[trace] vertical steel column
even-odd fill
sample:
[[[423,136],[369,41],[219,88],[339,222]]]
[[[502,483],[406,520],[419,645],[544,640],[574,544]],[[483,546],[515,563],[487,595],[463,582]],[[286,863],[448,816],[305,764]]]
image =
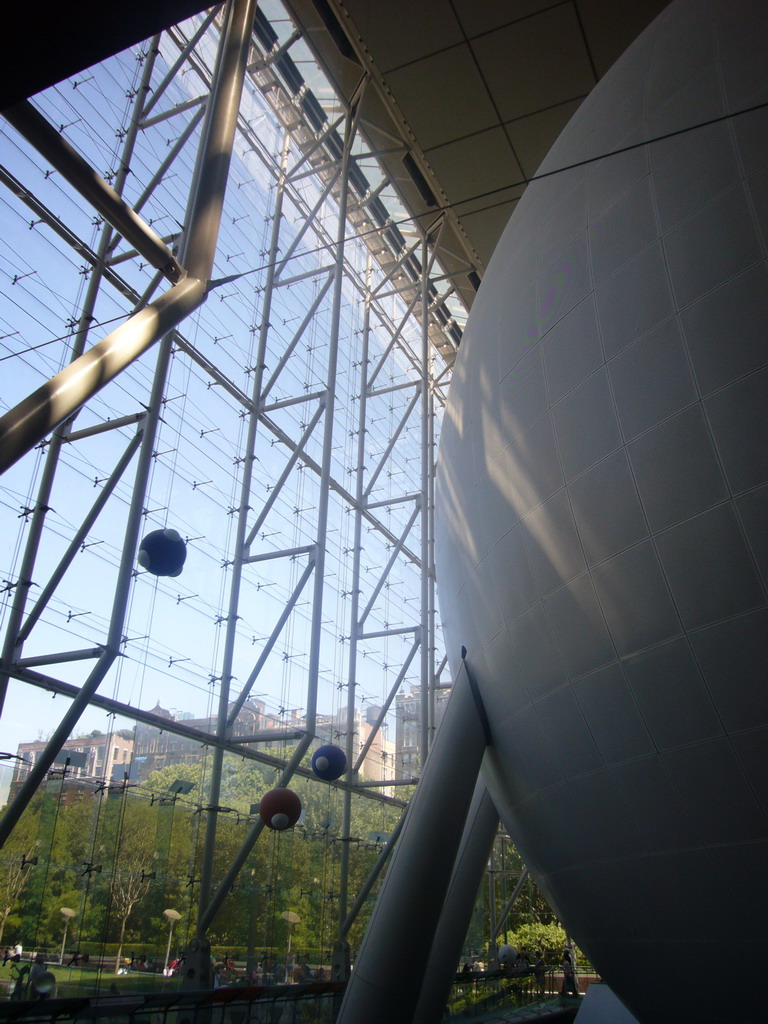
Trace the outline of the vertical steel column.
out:
[[[286,131],[283,144],[280,170],[276,188],[270,246],[252,391],[252,406],[245,446],[236,535],[234,546],[232,574],[223,654],[216,728],[216,734],[219,739],[227,739],[230,694],[242,576],[249,547],[247,540],[255,452],[266,350],[280,236],[283,202],[290,145],[290,138]],[[203,918],[211,897],[213,863],[217,829],[217,812],[210,809],[207,813],[205,843],[202,858],[198,913],[198,932],[203,931]],[[211,808],[218,806],[220,793],[224,751],[217,746],[213,753],[209,798]]]
[[[77,414],[52,435],[45,462],[19,574],[19,578],[8,620],[2,656],[3,672],[0,676],[0,715],[3,708],[9,679],[7,669],[20,652],[19,636],[38,551],[62,445],[62,435]],[[97,253],[97,262],[90,276],[70,355],[71,362],[78,358],[84,350],[104,272],[104,268],[113,238],[113,230],[106,221],[102,227]],[[149,94],[149,86],[157,55],[160,36],[156,35],[152,40],[134,105],[130,124],[124,142],[114,188],[118,196],[122,194],[129,171],[141,120]]]
[[[360,95],[359,91],[346,116],[340,187],[329,350],[324,398],[323,452],[320,471],[312,614],[307,689],[306,734],[299,743],[282,775],[281,786],[286,784],[312,742],[317,716],[317,687],[319,678],[325,555],[327,536],[334,420],[334,411],[344,267],[344,248],[346,233],[347,188],[350,150],[356,132]],[[207,945],[203,932],[209,926],[227,891],[220,884],[213,898],[209,899],[216,828],[215,811],[210,811],[201,874],[201,886],[196,953],[205,952]],[[229,698],[228,680],[222,680],[217,730],[222,729],[221,738],[226,735]],[[211,805],[217,805],[213,795],[218,795],[224,754],[218,747],[214,754],[211,784]],[[258,826],[251,831],[227,875],[228,880],[236,874],[260,832]],[[269,323],[269,305],[265,297],[260,334],[259,363],[264,364]],[[277,279],[276,257],[279,238],[279,217],[276,216],[272,234],[273,256],[270,269],[270,298]],[[258,390],[253,420],[257,417],[260,398],[262,367],[257,367]],[[199,972],[196,978],[188,978],[188,984],[200,985],[203,979]],[[287,136],[283,167],[284,178],[288,151]],[[209,967],[200,956],[200,969]]]
[[[493,861],[493,849],[492,849],[487,863],[488,883],[489,924],[488,931],[489,937],[487,966],[489,970],[498,969],[498,949],[496,941],[497,930],[496,921],[496,888],[495,879],[496,871]]]
[[[346,746],[347,767],[346,776],[347,787],[343,794],[342,838],[348,840],[351,833],[351,787],[354,782],[354,732],[357,662],[359,640],[360,584],[363,509],[365,500],[365,453],[367,412],[372,270],[372,259],[369,253],[367,260],[360,361],[357,454],[353,542],[352,587],[350,606],[350,639],[348,675]],[[345,924],[348,914],[350,846],[349,841],[341,843],[338,919],[339,931],[334,956],[334,980],[347,980],[350,966],[348,946],[346,939]]]
[[[195,279],[207,282],[212,268],[244,74],[257,0],[232,0],[227,23],[220,45],[220,60],[209,106],[207,122],[202,139],[187,219],[189,225],[183,256],[196,269]],[[170,335],[161,343],[129,511],[107,640],[102,654],[74,700],[0,823],[0,844],[4,843],[36,789],[119,653],[143,508],[171,349]]]
[[[436,577],[434,552],[435,548],[435,477],[436,473],[435,442],[435,423],[436,419],[434,386],[436,353],[434,347],[430,347],[429,356],[428,436],[427,443],[430,463],[428,478],[428,492],[427,497],[429,514],[428,518],[429,530],[428,553],[429,583],[428,611],[429,661],[429,689],[430,693],[429,712],[429,723],[430,737],[434,736],[436,725],[436,699],[437,685],[435,661],[437,645],[436,610]]]
[[[317,707],[317,684],[319,676],[322,623],[323,593],[325,582],[325,564],[335,408],[335,397],[342,296],[343,292],[345,243],[346,238],[350,156],[362,104],[362,97],[367,81],[365,77],[356,91],[346,112],[339,189],[338,214],[329,352],[326,383],[325,413],[318,508],[318,531],[316,543],[316,556],[308,679],[307,730],[314,732]]]
[[[217,63],[193,186],[192,203],[185,243],[183,264],[189,275],[208,281],[213,266],[245,74],[253,24],[257,6],[256,0],[230,0],[217,59]]]
[[[318,515],[317,555],[314,585],[309,672],[309,688],[307,724],[313,731],[316,715],[316,697],[319,668],[325,562],[335,407],[335,385],[337,369],[344,267],[344,249],[346,236],[350,153],[356,133],[358,120],[367,79],[363,79],[353,97],[345,116],[343,147],[339,185],[338,215],[329,356],[326,389],[326,401]],[[349,817],[346,803],[344,816]],[[351,762],[348,755],[348,770]]]
[[[529,871],[527,867],[524,867],[513,892],[496,921],[495,927],[491,935],[491,939],[495,942],[505,923],[523,887],[529,876]]]
[[[429,436],[430,389],[429,384],[429,260],[428,235],[425,231],[422,241],[421,266],[421,446],[421,543],[420,547],[421,567],[421,589],[420,630],[421,634],[420,743],[420,760],[423,768],[428,755],[431,738],[429,727],[429,712],[431,700],[430,660],[431,646],[429,611],[430,567],[430,523],[429,482],[432,464]]]
[[[0,847],[4,844],[78,721],[119,652],[144,492],[139,486],[140,500],[136,500],[138,482],[142,479],[142,459],[140,455],[126,533],[116,585],[109,630],[103,652],[91,671],[77,696],[72,702],[14,798],[10,803],[0,824]],[[24,577],[27,581],[17,609],[9,624],[6,644],[9,660],[13,658],[31,576],[42,532],[47,500],[51,493],[62,442],[63,429],[54,434],[38,496],[39,518],[35,533],[30,535],[25,556]],[[105,225],[99,248],[100,261],[88,290],[73,347],[72,361],[80,355],[86,342],[88,325],[95,303],[103,271],[104,261],[112,235],[111,230]],[[148,91],[156,50],[153,46],[137,97],[137,104],[121,162],[119,183],[121,190],[127,176],[140,121],[142,105]],[[151,417],[148,413],[144,428],[143,449]],[[129,535],[133,532],[132,544]]]

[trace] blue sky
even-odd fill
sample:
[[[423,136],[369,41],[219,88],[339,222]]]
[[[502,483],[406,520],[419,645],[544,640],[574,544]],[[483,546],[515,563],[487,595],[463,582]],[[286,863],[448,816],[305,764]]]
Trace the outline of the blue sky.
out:
[[[243,405],[179,350],[172,359],[144,518],[146,530],[169,526],[191,540],[182,577],[162,580],[141,572],[132,587],[124,653],[99,691],[124,702],[208,714],[216,707],[235,522],[246,422]],[[259,94],[248,91],[242,109],[250,131],[237,140],[214,277],[245,276],[212,292],[206,304],[180,328],[184,338],[248,395],[252,381],[275,193],[273,160],[283,131]],[[88,264],[15,197],[5,192],[0,211],[5,246],[0,254],[0,401],[6,409],[64,365],[89,278]],[[130,467],[26,645],[25,656],[90,647],[102,639],[109,615],[134,466]],[[112,175],[143,65],[143,48],[135,48],[38,96],[34,102],[103,175]],[[130,426],[66,446],[57,476],[34,580],[44,582],[134,432]],[[318,708],[330,714],[346,704],[353,517],[342,500],[332,497]],[[305,564],[301,558],[260,563],[245,573],[233,673],[244,680]],[[354,492],[362,305],[358,289],[346,283],[342,309],[333,475]],[[71,190],[5,123],[0,130],[0,162],[93,249],[98,243],[100,224]],[[255,688],[273,709],[305,706],[310,590],[306,591]],[[317,478],[308,470],[295,470],[255,541],[253,550],[266,552],[311,544],[316,533]],[[44,455],[37,450],[6,473],[0,486],[0,515],[3,521],[2,578],[14,582]],[[271,393],[273,401],[323,390],[330,328],[329,291]],[[46,736],[60,716],[64,698],[13,682],[0,724],[0,750],[15,751],[18,741]],[[151,351],[88,403],[77,419],[77,429],[142,410],[151,384],[155,355]],[[267,356],[269,376],[326,279],[323,273],[275,291]],[[178,233],[193,165],[194,142],[183,151],[141,212],[162,236]],[[194,112],[186,110],[141,132],[125,195],[133,204]],[[408,627],[418,615],[419,573],[404,559],[385,586],[368,623],[370,629]],[[361,699],[380,702],[390,687],[412,638],[399,636],[362,645],[358,675]],[[419,488],[420,428],[415,417],[407,425],[371,497],[385,499]],[[409,386],[370,400],[365,466],[372,471],[414,392]],[[315,231],[309,232],[285,276],[329,265],[335,213],[330,201]],[[256,447],[254,502],[266,497],[289,456],[286,447],[262,429]],[[282,251],[320,195],[317,180],[304,177],[286,199]],[[127,315],[131,302],[108,284],[100,289],[90,341],[97,340]],[[366,599],[389,555],[386,539],[366,528],[362,589]],[[406,306],[395,296],[383,301],[373,321],[372,354],[377,359]],[[296,439],[317,407],[315,399],[273,413],[275,425]],[[178,75],[153,114],[198,96],[201,87],[192,70]],[[384,388],[416,380],[410,361],[396,351],[376,384]],[[151,278],[150,269],[131,258],[114,266],[127,287],[141,294]],[[397,537],[413,505],[395,502],[379,515]],[[56,677],[80,684],[90,662],[51,667]],[[358,274],[364,271],[366,249],[350,243],[345,255]],[[109,728],[106,714],[91,710],[78,731]],[[418,352],[419,326],[414,320],[403,333]],[[155,83],[174,56],[166,43]],[[302,71],[319,91],[317,75],[301,62]],[[306,450],[319,456],[319,436],[314,434]],[[370,161],[360,164],[373,182],[377,173]],[[418,527],[407,545],[418,553]],[[283,37],[291,28],[275,21]],[[212,43],[201,50],[212,61]]]

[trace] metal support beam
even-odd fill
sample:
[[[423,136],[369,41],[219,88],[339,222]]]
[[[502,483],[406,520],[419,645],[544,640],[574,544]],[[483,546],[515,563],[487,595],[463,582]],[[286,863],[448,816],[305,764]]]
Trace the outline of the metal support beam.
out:
[[[368,480],[364,493],[365,499],[370,494],[376,482],[395,446],[410,416],[418,401],[420,392],[420,385],[417,385],[417,390],[403,413],[399,422],[388,443],[386,448],[373,472]]]
[[[347,682],[346,733],[346,765],[345,780],[349,788],[353,785],[358,770],[354,763],[354,734],[359,638],[358,620],[359,616],[362,543],[362,510],[364,502],[365,470],[365,447],[367,412],[367,396],[366,383],[370,336],[372,260],[369,253],[366,263],[366,287],[364,295],[363,322],[361,338],[359,402],[357,426],[357,451],[355,481],[356,497],[354,508],[353,545],[350,620],[350,638]],[[349,894],[350,842],[343,842],[341,847],[340,866],[337,949],[341,952],[334,959],[335,980],[347,980],[349,963],[346,929]],[[344,794],[342,809],[342,838],[349,839],[351,832],[351,793],[349,789]]]
[[[275,728],[273,729],[265,729],[253,734],[244,736],[233,736],[231,742],[235,744],[244,744],[259,743],[269,741],[283,741],[302,738],[306,735],[306,730],[302,729]]]
[[[187,277],[108,335],[20,403],[0,418],[0,473],[4,471],[41,441],[57,426],[75,413],[81,405],[93,396],[203,302],[206,294],[206,282],[195,277]]]
[[[330,179],[323,189],[320,196],[297,233],[292,240],[276,268],[274,279],[275,283],[287,283],[281,280],[282,272],[288,264],[293,254],[297,249],[310,225],[319,212],[338,181],[341,174],[341,168],[337,168]]]
[[[206,101],[206,97],[201,95],[182,102],[163,112],[145,120],[142,125],[142,128],[146,129],[171,119],[186,111],[204,106]]]
[[[260,398],[263,403],[267,397],[299,341],[303,336],[309,324],[319,308],[332,284],[333,276],[329,273],[327,278],[308,310],[299,327],[285,349],[275,369],[264,386]]]
[[[215,79],[207,113],[193,188],[193,204],[188,216],[184,263],[187,273],[208,282],[213,266],[244,80],[245,69],[256,7],[256,0],[231,0],[223,30]]]
[[[85,540],[118,483],[122,478],[141,442],[143,430],[134,435],[110,476],[101,490],[97,498],[70,542],[58,565],[54,570],[19,632],[17,645],[23,644],[42,613],[75,557],[81,545]],[[21,663],[29,665],[29,660]]]
[[[431,948],[448,888],[486,745],[485,734],[465,666],[463,661],[419,784],[409,806],[406,821],[381,890],[344,997],[337,1024],[389,1024],[410,1021],[417,1006]],[[462,772],[454,771],[456,750],[462,750]],[[451,777],[452,786],[445,786],[446,777]]]
[[[343,125],[346,115],[342,114],[329,123],[318,137],[305,149],[300,158],[287,172],[288,181],[293,181],[298,171],[316,152],[322,148],[332,134],[336,132],[339,127]]]
[[[90,702],[92,707],[96,707],[110,715],[114,715],[137,721],[163,732],[167,732],[195,742],[201,747],[215,747],[219,742],[214,734],[186,726],[184,721],[174,721],[95,692]],[[34,670],[18,667],[13,671],[14,678],[52,694],[62,695],[69,699],[77,697],[78,687]],[[222,744],[225,751],[240,758],[269,766],[278,771],[284,771],[286,764],[285,759],[239,743],[233,739]],[[376,801],[397,807],[404,807],[404,802],[398,798],[374,791],[367,795]],[[312,771],[299,765],[293,773],[309,779],[317,778]],[[342,779],[325,784],[343,790],[347,784]]]
[[[387,779],[371,781],[358,781],[355,786],[356,790],[379,788],[384,788],[396,786],[413,786],[418,784],[419,779],[415,777],[403,778]]]
[[[387,697],[383,703],[376,721],[367,740],[363,745],[354,764],[354,772],[357,772],[363,763],[374,738],[381,727],[385,719],[392,702],[399,690],[412,661],[420,645],[420,640],[416,639],[412,645],[391,688]]]
[[[422,498],[420,503],[421,521],[421,545],[420,588],[421,634],[420,751],[421,766],[426,762],[431,741],[430,722],[430,710],[433,704],[432,686],[434,682],[431,671],[433,646],[431,632],[430,601],[431,568],[430,555],[431,523],[430,480],[433,474],[433,458],[430,445],[430,432],[432,411],[430,400],[430,360],[429,327],[429,261],[428,238],[425,234],[422,241],[421,276],[421,419],[421,486]]]
[[[193,35],[185,47],[180,49],[179,56],[169,69],[163,78],[154,87],[151,94],[146,97],[143,107],[142,127],[146,127],[146,119],[165,93],[167,88],[176,78],[185,62],[208,30],[220,11],[221,4],[215,4],[201,23],[198,29]]]
[[[163,241],[102,177],[96,173],[84,159],[48,121],[26,100],[3,111],[4,118],[44,156],[47,161],[153,266],[161,271],[173,283],[180,281],[185,272]]]
[[[232,860],[210,901],[201,912],[198,921],[198,935],[204,935],[216,916],[246,861],[257,839],[265,826],[260,818],[252,827],[238,852]],[[311,733],[303,737],[283,771],[277,784],[278,787],[285,787],[298,767],[312,741]],[[190,987],[199,987],[200,978],[197,984]]]
[[[100,647],[79,650],[59,652],[19,659],[19,667],[28,668],[96,659],[104,653],[104,649]]]
[[[6,468],[163,335],[167,334],[185,315],[203,301],[213,263],[256,0],[233,0],[221,45],[217,79],[212,96],[192,190],[183,260],[193,273],[67,367],[46,385],[0,420],[0,468]],[[143,505],[170,352],[168,337],[160,350],[127,525],[107,640],[101,655],[0,822],[0,845],[6,840],[47,771],[117,657],[126,612]]]
[[[64,436],[71,434],[72,419],[66,425],[64,433],[54,433],[46,455],[35,507],[27,537],[18,576],[18,583],[6,624],[6,635],[2,653],[2,674],[0,678],[0,713],[4,705],[8,681],[8,668],[21,653],[23,645],[20,636],[24,614],[48,511]],[[103,224],[97,251],[93,256],[94,271],[90,277],[69,355],[72,364],[82,356],[86,345],[102,280],[107,274],[104,264],[112,239],[112,231],[108,224]],[[136,97],[128,132],[122,148],[120,165],[115,182],[115,191],[121,195],[128,175],[131,160],[138,134],[138,127],[153,71],[159,37],[154,37],[145,65]],[[54,230],[70,244],[74,244],[71,233],[54,217]],[[39,210],[40,205],[35,201],[31,207]],[[48,217],[50,211],[44,211],[44,216]]]
[[[413,1024],[438,1024],[443,1019],[444,1009],[450,995],[463,945],[468,931],[486,863],[493,847],[498,825],[498,814],[483,781],[479,778],[472,799],[449,887],[431,948],[418,1003],[413,1019]]]
[[[525,866],[521,875],[513,891],[501,913],[492,932],[491,938],[495,941],[502,929],[523,887],[529,876],[529,870]]]
[[[340,940],[344,941],[351,927],[365,903],[382,870],[388,862],[402,831],[405,822],[407,810],[400,817],[387,842],[378,857],[366,880],[360,889],[353,906],[339,928]]]
[[[244,547],[249,548],[258,534],[277,498],[280,494],[291,472],[298,461],[306,443],[317,425],[324,411],[324,403],[321,403],[305,429],[294,452],[292,453],[278,479],[273,486],[268,497],[255,521],[251,527],[244,542]]]
[[[395,562],[403,550],[406,540],[421,510],[421,501],[418,501],[402,531],[400,537],[394,546],[389,558],[372,591],[366,606],[361,614],[357,623],[357,632],[362,632],[363,626],[380,593]]]
[[[287,601],[279,618],[264,646],[258,659],[239,695],[233,702],[228,713],[228,726],[232,727],[255,682],[263,668],[274,646],[304,589],[309,578],[314,570],[314,562],[312,559],[305,568],[292,593]]]
[[[146,417],[146,413],[142,411],[107,421],[79,430],[62,432],[61,438],[62,442],[67,444],[104,433],[140,422]]]
[[[368,380],[368,385],[371,389],[374,383],[390,355],[395,346],[400,339],[403,330],[410,316],[417,304],[421,296],[419,291],[418,290],[409,303],[406,311],[383,353],[381,355],[375,367]]]

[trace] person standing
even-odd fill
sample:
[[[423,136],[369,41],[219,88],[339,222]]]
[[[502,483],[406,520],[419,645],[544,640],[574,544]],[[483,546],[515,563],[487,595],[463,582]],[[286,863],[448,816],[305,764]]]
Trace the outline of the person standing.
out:
[[[564,951],[562,968],[563,970],[563,983],[561,989],[561,995],[570,995],[579,996],[579,991],[575,960],[572,949],[566,947]]]
[[[38,990],[37,986],[40,979],[46,972],[46,965],[43,953],[37,953],[29,973],[29,994],[30,998],[35,999],[43,998],[45,994]]]
[[[537,996],[540,998],[544,997],[546,972],[546,964],[541,949],[536,954],[534,965],[534,972]]]
[[[10,971],[12,988],[10,992],[10,999],[15,1000],[23,1000],[25,996],[26,982],[26,977],[30,970],[28,963],[22,966],[19,954],[15,954],[11,959],[11,964]]]

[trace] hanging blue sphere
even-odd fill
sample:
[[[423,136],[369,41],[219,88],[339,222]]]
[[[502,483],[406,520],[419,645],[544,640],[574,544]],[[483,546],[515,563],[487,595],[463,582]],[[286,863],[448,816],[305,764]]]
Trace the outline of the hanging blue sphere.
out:
[[[323,780],[330,781],[338,779],[345,771],[347,762],[346,755],[339,747],[330,744],[319,747],[314,753],[312,759],[312,768],[315,774]]]
[[[172,529],[162,529],[151,532],[144,537],[140,545],[137,558],[139,564],[149,572],[157,576],[163,576],[176,577],[180,575],[187,555],[187,547],[185,542],[177,531]]]

